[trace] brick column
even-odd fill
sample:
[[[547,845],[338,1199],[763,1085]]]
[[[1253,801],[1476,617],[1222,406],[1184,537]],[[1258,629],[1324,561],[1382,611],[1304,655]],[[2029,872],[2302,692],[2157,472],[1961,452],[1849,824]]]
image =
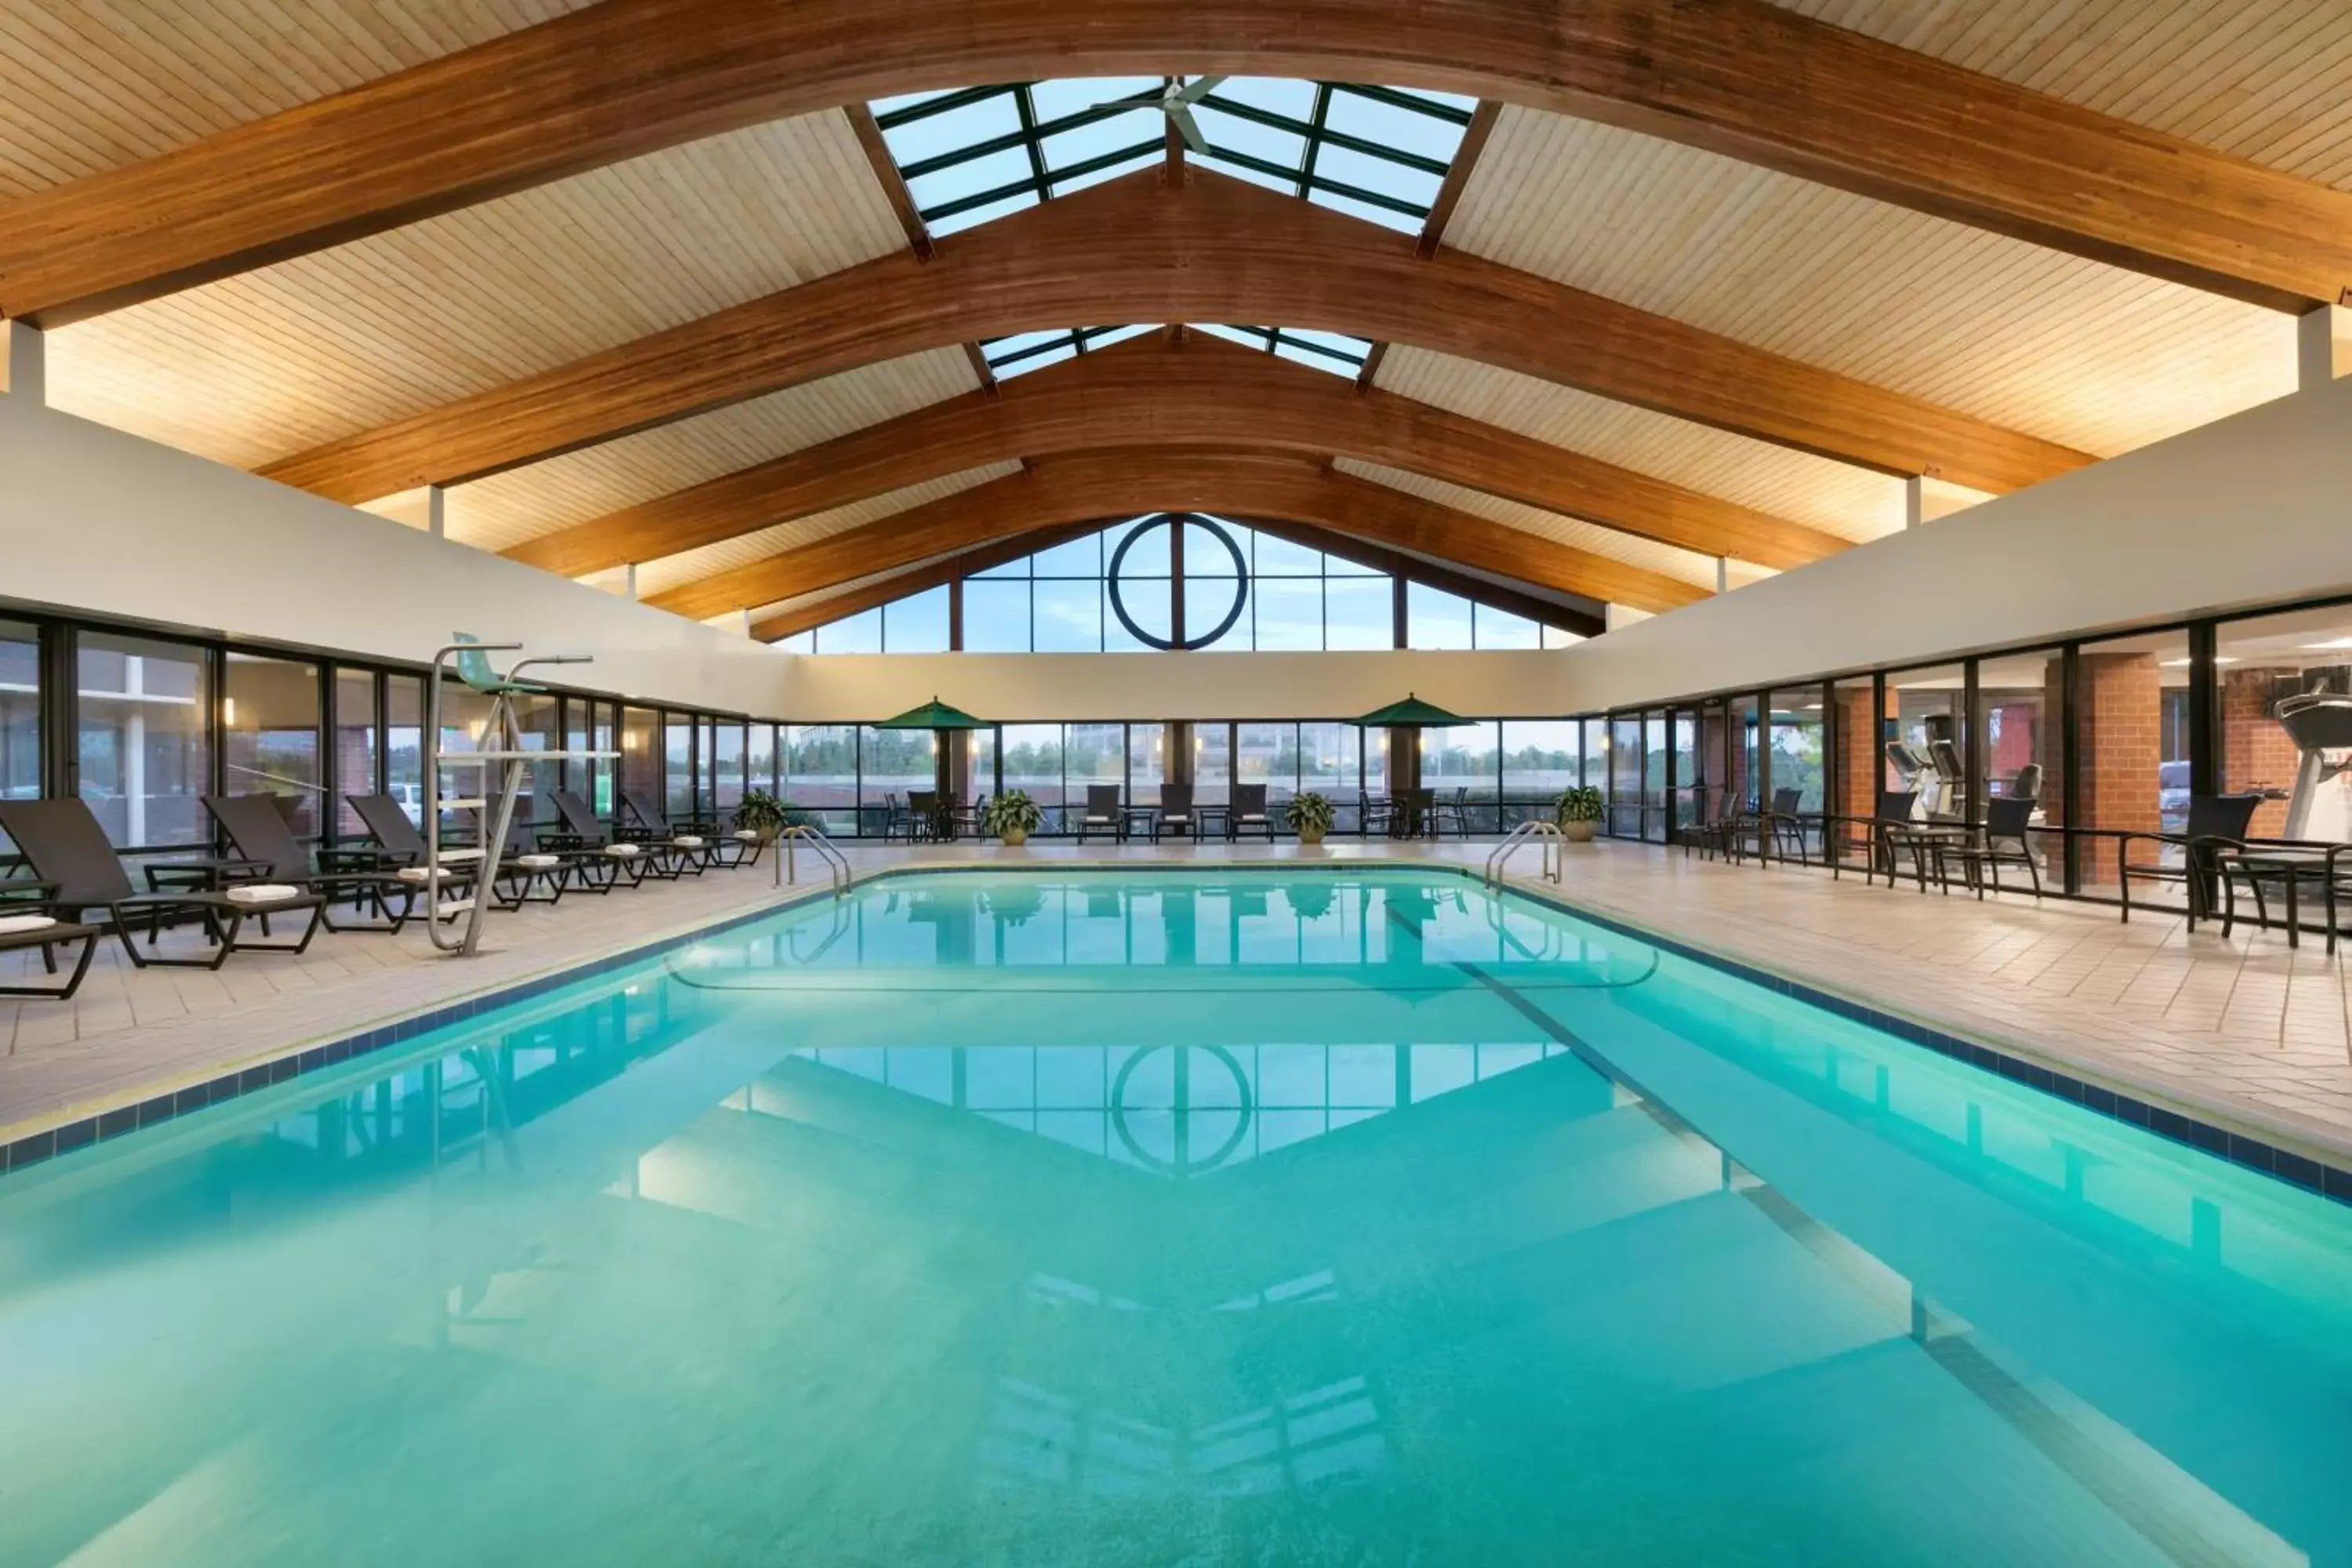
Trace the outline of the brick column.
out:
[[[1835,688],[1834,698],[1838,709],[1840,739],[1834,762],[1841,813],[1850,816],[1869,816],[1875,809],[1882,759],[1881,721],[1873,715],[1872,689],[1867,683]],[[1891,689],[1886,696],[1890,708],[1897,697]]]
[[[2080,661],[2082,697],[2076,721],[2080,799],[2084,826],[2105,830],[2158,831],[2161,825],[2159,806],[2162,691],[2154,653],[2084,654]],[[2085,846],[2079,866],[2084,885],[2113,884],[2116,854],[2110,840]]]

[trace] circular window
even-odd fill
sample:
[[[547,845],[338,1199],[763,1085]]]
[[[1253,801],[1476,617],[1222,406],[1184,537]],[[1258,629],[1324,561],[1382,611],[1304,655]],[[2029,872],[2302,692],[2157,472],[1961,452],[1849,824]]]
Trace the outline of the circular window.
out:
[[[1146,646],[1163,650],[1193,650],[1213,645],[1236,624],[1247,604],[1248,566],[1240,545],[1220,523],[1197,514],[1174,514],[1145,521],[1131,529],[1112,553],[1107,574],[1112,612],[1129,634]],[[1179,537],[1175,526],[1180,521],[1186,530],[1201,530],[1222,545],[1232,562],[1233,574],[1188,579],[1185,627],[1170,624],[1168,636],[1157,634],[1140,626],[1125,601],[1123,576],[1130,552],[1142,542],[1150,542],[1146,554],[1173,561]],[[1186,626],[1204,624],[1213,607],[1206,595],[1222,595],[1230,588],[1231,601],[1206,631],[1195,636],[1183,635]],[[1190,602],[1196,581],[1204,598],[1197,608]]]

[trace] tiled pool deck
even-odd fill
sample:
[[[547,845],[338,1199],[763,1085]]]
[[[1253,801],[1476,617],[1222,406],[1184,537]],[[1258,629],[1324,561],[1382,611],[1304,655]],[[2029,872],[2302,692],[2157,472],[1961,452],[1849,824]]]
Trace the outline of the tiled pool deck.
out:
[[[2126,926],[2111,908],[2012,896],[1985,901],[1833,881],[1816,870],[1728,867],[1646,847],[1602,844],[1569,851],[1563,900],[1850,1003],[2003,1053],[2012,1076],[2055,1075],[2042,1086],[2143,1103],[2156,1118],[2185,1113],[2213,1134],[2242,1134],[2266,1164],[2270,1151],[2352,1170],[2352,1009],[2344,964],[2315,942],[2293,951],[2277,932],[2186,932],[2179,917],[2142,911]],[[317,1064],[331,1041],[396,1042],[407,1021],[772,906],[781,898],[766,866],[492,917],[488,952],[471,962],[443,958],[417,928],[398,935],[322,933],[304,956],[242,955],[217,972],[131,969],[114,945],[103,949],[74,1003],[0,1000],[0,1149],[65,1127],[112,1135],[224,1082],[251,1087]],[[1030,847],[963,846],[849,848],[860,875],[900,866],[1297,858],[1297,846]],[[1342,841],[1312,854],[1321,860],[1412,857],[1476,867],[1491,845],[1396,846]],[[0,971],[32,975],[37,958],[10,953]]]

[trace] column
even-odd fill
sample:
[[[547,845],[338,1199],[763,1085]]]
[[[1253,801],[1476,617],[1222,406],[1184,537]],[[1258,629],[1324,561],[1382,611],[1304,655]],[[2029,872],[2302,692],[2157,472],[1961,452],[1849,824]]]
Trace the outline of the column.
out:
[[[6,385],[8,395],[23,398],[29,405],[47,405],[46,355],[46,334],[26,321],[14,319],[0,322],[0,331],[5,337]]]
[[[638,568],[636,563],[629,563],[625,567],[624,595],[634,602],[639,598],[637,574]]]
[[[1727,594],[1729,590],[1727,556],[1717,556],[1715,562],[1715,592],[1718,595]]]
[[[2161,685],[2156,655],[2148,652],[2105,654],[2084,652],[2079,661],[2076,738],[2082,826],[2105,830],[2156,832],[2160,829]],[[2092,840],[2079,858],[2080,879],[2084,887],[2115,880],[2115,852],[2112,840]]]
[[[2326,386],[2335,379],[2352,373],[2352,310],[2343,305],[2322,305],[2305,313],[2297,321],[2297,353],[2298,390],[2306,392]]]
[[[428,484],[425,488],[425,504],[427,531],[434,539],[446,538],[446,489],[439,484]]]

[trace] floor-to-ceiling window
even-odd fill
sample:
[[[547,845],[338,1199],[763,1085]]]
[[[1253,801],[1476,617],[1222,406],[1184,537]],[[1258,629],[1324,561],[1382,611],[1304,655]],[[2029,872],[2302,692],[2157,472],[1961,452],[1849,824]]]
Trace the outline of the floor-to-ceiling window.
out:
[[[1049,827],[1057,820],[1063,801],[1062,726],[1058,724],[1008,724],[1000,727],[1001,774],[1003,790],[1024,792],[1045,811]]]
[[[125,848],[184,847],[208,843],[211,836],[198,800],[211,787],[210,713],[212,696],[209,656],[201,647],[87,630],[79,637],[77,659],[79,788],[114,845]]]
[[[902,809],[915,792],[936,792],[938,766],[936,732],[927,730],[880,729],[869,726],[859,730],[859,818],[863,831],[879,831],[894,803]]]
[[[2253,793],[2262,797],[2248,831],[2256,837],[2287,837],[2337,843],[2352,840],[2352,772],[2342,768],[2340,707],[2314,698],[2352,696],[2352,607],[2338,606],[2222,623],[2216,632],[2216,735],[2220,765],[2215,771],[2223,794]],[[2188,726],[2168,714],[2163,722],[2167,769],[2187,753],[2186,741],[2173,739]],[[2168,818],[2186,818],[2185,776],[2168,783]],[[2305,743],[2319,747],[2322,758],[2307,782],[2305,777]]]
[[[42,783],[40,639],[37,626],[0,619],[0,799],[26,799],[39,796]],[[0,848],[9,845],[5,833],[0,833]]]
[[[1335,805],[1335,831],[1355,831],[1360,827],[1360,802],[1363,794],[1363,730],[1343,721],[1303,721],[1298,727],[1300,789],[1323,794]]]
[[[1611,835],[1638,838],[1643,833],[1643,735],[1639,714],[1611,716],[1608,733],[1608,819]]]
[[[1421,732],[1421,764],[1423,786],[1434,792],[1434,798],[1442,805],[1459,804],[1466,831],[1483,832],[1495,830],[1500,762],[1499,723],[1492,720]],[[1441,822],[1450,828],[1454,819],[1441,813]]]
[[[1881,747],[1885,792],[1912,796],[1915,818],[1964,821],[1969,813],[1961,723],[1966,668],[1958,663],[1889,673],[1885,679],[1889,734]]]
[[[1666,712],[1663,710],[1653,710],[1642,715],[1643,766],[1641,795],[1643,805],[1642,837],[1654,842],[1663,842],[1666,836],[1666,802],[1670,773]]]
[[[228,795],[266,794],[279,797],[281,807],[297,835],[308,837],[320,832],[323,818],[319,801],[321,722],[320,667],[314,663],[231,652],[226,656],[221,709],[224,783]]]
[[[385,787],[414,823],[422,824],[425,690],[422,677],[395,674],[385,678]]]
[[[1501,826],[1505,830],[1521,821],[1550,819],[1560,793],[1581,783],[1582,726],[1574,721],[1512,720],[1501,725]]]
[[[633,791],[648,802],[658,803],[664,799],[667,765],[660,714],[650,710],[627,706],[622,710],[618,768],[618,786],[614,808],[619,818],[626,821],[634,815],[626,808],[626,795]]]
[[[1818,814],[1826,809],[1823,689],[1818,685],[1777,690],[1767,697],[1769,731],[1768,765],[1776,810],[1782,804],[1804,814]]]
[[[852,833],[857,829],[857,729],[848,725],[791,725],[785,731],[785,800],[794,807],[814,814],[820,826],[829,834]]]
[[[774,794],[778,787],[777,761],[777,726],[772,723],[754,721],[748,726],[746,761],[747,789]]]
[[[562,784],[562,762],[551,754],[561,750],[559,700],[551,694],[523,694],[513,699],[522,751],[550,753],[547,760],[527,763],[514,810],[513,821],[528,825],[548,823],[558,817],[552,795]]]
[[[696,773],[696,722],[690,715],[670,711],[663,716],[662,801],[666,816],[677,821],[689,821],[699,816]]]
[[[1125,791],[1127,766],[1127,735],[1124,724],[1115,723],[1074,723],[1066,727],[1064,750],[1066,798],[1075,805],[1084,806],[1088,788],[1108,786]]]
[[[1193,786],[1195,805],[1222,805],[1229,802],[1232,773],[1231,725],[1221,721],[1191,724]]]
[[[1235,784],[1265,787],[1269,807],[1276,810],[1297,793],[1300,772],[1299,725],[1287,723],[1244,722],[1234,725],[1234,764]]]
[[[365,839],[366,830],[349,803],[350,796],[376,794],[379,767],[377,678],[373,671],[342,667],[336,670],[333,686],[333,740],[334,771],[339,796],[332,816],[336,835],[343,839]]]
[[[732,815],[742,800],[746,785],[746,729],[741,721],[719,719],[712,723],[708,752],[710,785],[709,814],[722,828],[731,824]]]

